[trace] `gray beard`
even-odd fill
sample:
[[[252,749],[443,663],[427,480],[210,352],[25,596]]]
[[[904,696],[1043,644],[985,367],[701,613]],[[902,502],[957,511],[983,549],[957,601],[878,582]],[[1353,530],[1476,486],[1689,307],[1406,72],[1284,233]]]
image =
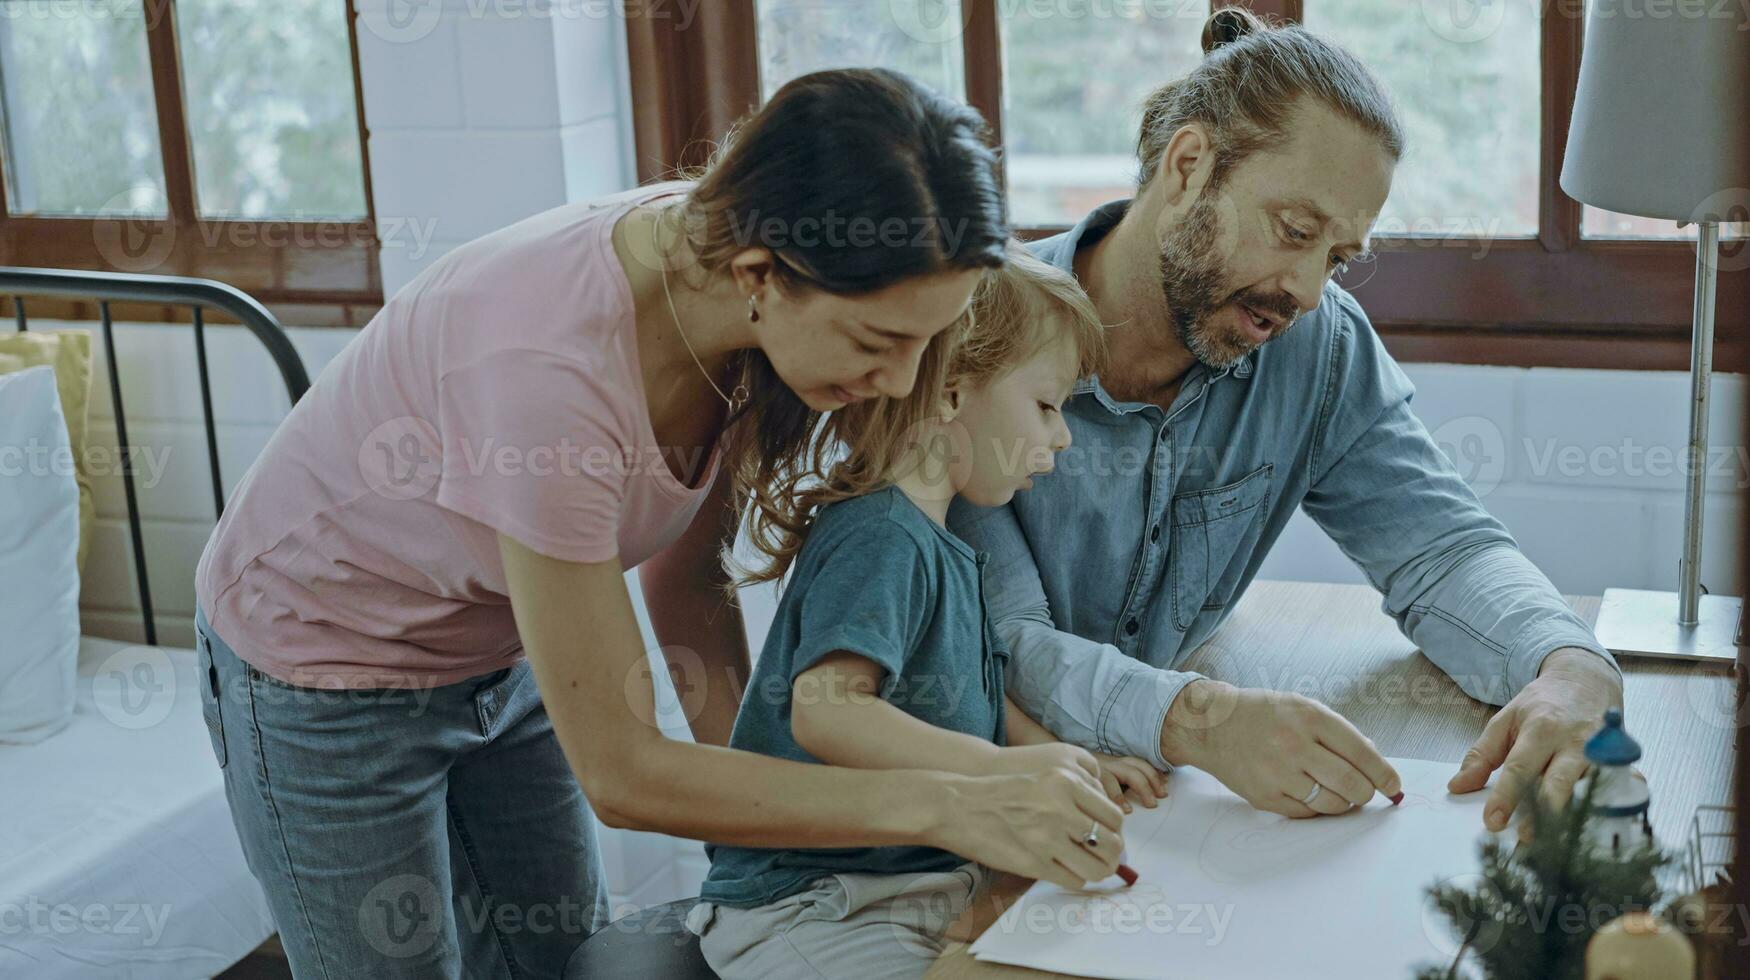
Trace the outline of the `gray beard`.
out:
[[[1162,246],[1159,261],[1159,279],[1171,326],[1179,342],[1195,359],[1213,370],[1228,368],[1249,351],[1222,344],[1207,319],[1226,299],[1222,271],[1214,252],[1218,237],[1215,211],[1210,199],[1213,189],[1205,189],[1181,222],[1172,229]]]

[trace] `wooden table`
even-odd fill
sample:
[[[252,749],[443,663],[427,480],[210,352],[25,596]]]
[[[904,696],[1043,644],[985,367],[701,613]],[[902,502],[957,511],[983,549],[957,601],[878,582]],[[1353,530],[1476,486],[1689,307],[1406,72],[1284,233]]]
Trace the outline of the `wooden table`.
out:
[[[1183,668],[1238,685],[1296,692],[1319,699],[1352,721],[1387,756],[1458,763],[1497,708],[1472,699],[1399,633],[1395,623],[1380,611],[1379,595],[1367,586],[1257,581],[1221,630],[1188,658]],[[1639,767],[1648,775],[1652,794],[1651,821],[1665,847],[1681,846],[1688,838],[1690,819],[1699,803],[1730,803],[1736,719],[1736,683],[1730,671],[1684,663],[1640,659],[1623,661],[1627,728],[1645,750]],[[961,943],[954,943],[927,974],[927,980],[987,980],[1055,977],[1064,975],[976,962]],[[958,921],[949,935],[966,940],[978,935],[1028,888],[1028,880],[1001,874],[985,900]],[[1598,597],[1570,598],[1570,604],[1589,623],[1596,617]]]

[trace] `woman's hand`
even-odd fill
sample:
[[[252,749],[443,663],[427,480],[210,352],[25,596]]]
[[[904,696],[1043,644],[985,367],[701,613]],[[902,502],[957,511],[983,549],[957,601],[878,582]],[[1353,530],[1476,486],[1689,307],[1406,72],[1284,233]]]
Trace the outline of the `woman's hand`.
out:
[[[1127,813],[1133,812],[1133,802],[1154,809],[1158,800],[1164,798],[1168,793],[1167,776],[1144,759],[1127,756],[1121,757],[1098,753],[1091,754],[1099,766],[1099,778],[1108,797]]]
[[[557,739],[598,817],[608,826],[657,832],[743,847],[826,848],[919,845],[939,847],[997,869],[1075,887],[1110,875],[1117,861],[1123,813],[1102,793],[1091,756],[1082,766],[1069,745],[1056,749],[1072,761],[1052,767],[1035,758],[1027,775],[969,776],[932,768],[852,769],[794,761],[667,738],[655,722],[655,690],[620,562],[573,563],[546,557],[501,534],[499,544],[517,626]],[[1097,825],[1099,841],[1092,849],[1079,843]]]
[[[953,798],[935,835],[943,849],[994,868],[1076,890],[1115,874],[1122,847],[1122,811],[1106,797],[1096,778],[1080,765],[1070,763],[1024,774],[953,778]],[[1099,842],[1091,849],[1083,841],[1094,830]]]
[[[983,769],[981,775],[1026,775],[1048,771],[1055,768],[1078,769],[1097,782],[1100,777],[1100,766],[1092,753],[1068,743],[1052,742],[1041,744],[1000,747],[991,755],[991,760]]]

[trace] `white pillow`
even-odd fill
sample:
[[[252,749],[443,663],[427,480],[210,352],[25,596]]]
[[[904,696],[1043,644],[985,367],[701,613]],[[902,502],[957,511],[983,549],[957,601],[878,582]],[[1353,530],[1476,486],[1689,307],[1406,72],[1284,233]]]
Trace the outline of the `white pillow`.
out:
[[[78,491],[53,369],[40,366],[0,377],[0,742],[38,742],[67,725],[73,713],[79,641]]]

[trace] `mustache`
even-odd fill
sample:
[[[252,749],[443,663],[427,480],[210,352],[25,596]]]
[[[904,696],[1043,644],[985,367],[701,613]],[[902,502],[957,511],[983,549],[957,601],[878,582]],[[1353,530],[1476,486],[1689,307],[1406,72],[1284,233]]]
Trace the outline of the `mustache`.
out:
[[[1283,327],[1292,323],[1303,312],[1298,304],[1285,293],[1267,293],[1254,290],[1245,290],[1236,294],[1233,301],[1276,318]]]

